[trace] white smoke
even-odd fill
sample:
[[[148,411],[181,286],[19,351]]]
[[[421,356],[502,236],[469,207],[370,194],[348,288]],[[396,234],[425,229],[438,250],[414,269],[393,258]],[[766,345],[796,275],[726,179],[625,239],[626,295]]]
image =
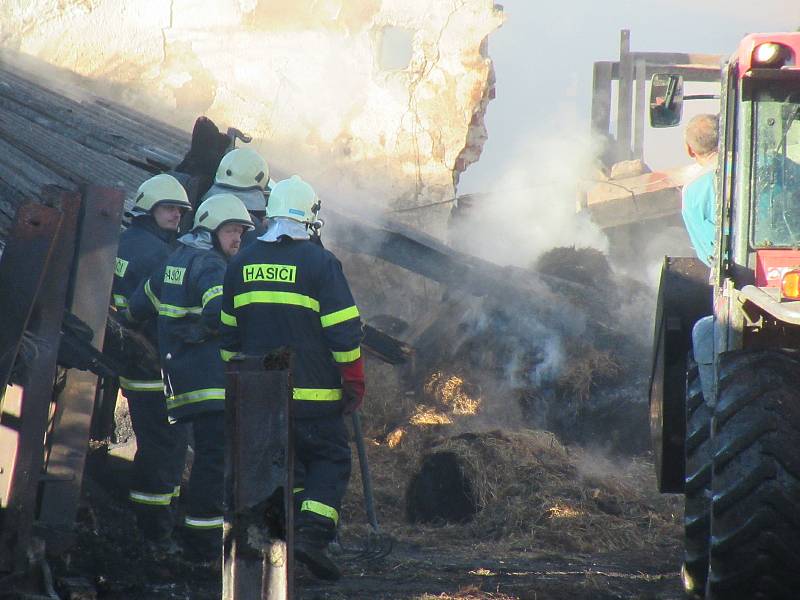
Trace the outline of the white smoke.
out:
[[[609,242],[599,228],[585,214],[577,211],[578,200],[591,171],[595,153],[595,145],[588,135],[562,135],[548,139],[535,138],[528,140],[512,154],[505,171],[495,178],[489,196],[472,201],[465,219],[459,221],[451,235],[453,245],[462,250],[499,264],[527,267],[542,253],[554,247],[563,246],[590,247],[605,251]]]

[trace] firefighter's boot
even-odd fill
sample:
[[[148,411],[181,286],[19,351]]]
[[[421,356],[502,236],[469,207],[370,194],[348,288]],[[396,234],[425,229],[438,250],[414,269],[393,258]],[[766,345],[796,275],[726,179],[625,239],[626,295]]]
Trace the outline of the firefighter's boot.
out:
[[[317,578],[330,581],[336,581],[340,579],[342,574],[338,567],[328,555],[326,550],[328,543],[328,532],[312,527],[303,527],[296,530],[294,542],[294,556],[300,562],[306,565],[312,574]]]

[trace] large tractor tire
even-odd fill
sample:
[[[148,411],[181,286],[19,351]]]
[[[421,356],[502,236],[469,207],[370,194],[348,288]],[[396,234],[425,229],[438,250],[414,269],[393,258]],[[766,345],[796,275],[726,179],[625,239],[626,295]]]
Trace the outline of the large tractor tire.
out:
[[[795,356],[775,351],[738,351],[721,356],[719,392],[713,419],[713,462],[711,519],[710,564],[706,595],[709,600],[792,600],[800,598],[800,360]]]
[[[685,466],[686,477],[684,489],[685,497],[684,525],[685,541],[685,553],[682,574],[683,586],[689,597],[702,598],[705,590],[708,568],[710,524],[711,452],[711,410],[704,399],[697,365],[690,354],[687,364]]]

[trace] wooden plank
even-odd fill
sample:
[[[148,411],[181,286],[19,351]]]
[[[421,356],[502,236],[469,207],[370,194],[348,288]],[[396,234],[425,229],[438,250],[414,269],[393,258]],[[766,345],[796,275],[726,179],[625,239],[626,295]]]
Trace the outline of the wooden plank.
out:
[[[648,81],[655,73],[662,73],[680,75],[688,82],[704,82],[719,83],[721,80],[721,71],[719,67],[692,65],[656,65],[646,64],[646,74]],[[619,62],[613,62],[611,69],[611,80],[618,80],[620,71]]]
[[[58,552],[71,542],[69,534],[72,530],[77,512],[96,394],[97,378],[92,372],[69,371],[66,385],[58,400],[45,481],[42,488],[39,520],[48,543],[48,551]],[[98,350],[102,350],[105,328],[123,207],[123,196],[119,190],[91,186],[84,192],[84,206],[77,250],[77,264],[71,284],[70,310],[94,331],[92,343]]]
[[[17,191],[25,194],[29,197],[37,198],[43,187],[47,185],[55,185],[64,189],[77,190],[77,185],[61,176],[39,163],[28,154],[0,138],[0,178]]]
[[[617,120],[617,141],[618,151],[617,155],[622,161],[631,157],[632,114],[633,62],[630,53],[630,30],[622,30],[620,36],[620,51],[618,89]]]
[[[100,130],[87,116],[76,114],[69,114],[62,119],[51,118],[58,114],[58,109],[52,108],[49,115],[44,116],[32,108],[37,104],[37,99],[31,97],[25,106],[3,95],[0,86],[0,112],[10,112],[59,134],[89,149],[116,157],[127,162],[136,160],[144,162],[146,155],[140,149],[138,145],[115,133],[110,130]]]
[[[721,55],[713,54],[689,53],[659,52],[631,52],[633,61],[641,60],[651,65],[693,65],[714,67],[718,71],[725,57]]]
[[[55,173],[76,184],[111,185],[122,189],[132,194],[150,174],[121,160],[92,150],[40,125],[31,122],[13,113],[3,112],[0,116],[0,137]]]
[[[48,116],[48,107],[60,114],[84,116],[94,123],[94,128],[101,131],[109,130],[120,136],[143,146],[154,145],[173,155],[182,157],[187,147],[191,136],[190,132],[173,127],[142,113],[127,111],[136,114],[137,118],[133,119],[113,110],[114,103],[104,100],[93,94],[89,82],[85,87],[69,86],[82,101],[73,100],[57,90],[45,87],[31,80],[29,75],[23,71],[0,67],[0,93],[24,102],[26,97],[37,99],[46,106],[41,113]]]
[[[611,83],[612,71],[612,62],[595,62],[593,74],[593,87],[591,115],[591,122],[592,132],[606,137],[610,132],[611,112],[611,97],[612,87]]]
[[[62,207],[63,221],[54,244],[54,249],[45,277],[47,284],[40,289],[27,329],[39,340],[37,354],[26,369],[30,375],[24,385],[17,429],[18,443],[15,461],[11,465],[4,461],[3,470],[10,477],[7,489],[7,519],[0,533],[0,556],[13,557],[14,571],[23,572],[28,568],[30,541],[37,505],[37,492],[44,461],[43,445],[48,426],[55,379],[60,336],[71,267],[75,251],[76,231],[81,202],[80,194],[50,189],[44,192],[47,203],[57,203]]]
[[[638,58],[635,62],[635,96],[633,157],[642,160],[644,157],[644,143],[647,105],[645,96],[646,92],[646,63],[642,60]]]

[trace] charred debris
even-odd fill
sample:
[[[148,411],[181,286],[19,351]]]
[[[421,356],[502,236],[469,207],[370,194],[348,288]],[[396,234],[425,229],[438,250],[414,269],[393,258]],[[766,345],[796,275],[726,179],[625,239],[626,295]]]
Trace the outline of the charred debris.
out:
[[[528,452],[531,477],[558,480],[572,476],[563,444],[576,443],[630,456],[646,451],[647,410],[639,391],[646,376],[644,342],[635,336],[626,307],[647,293],[640,285],[615,273],[603,254],[593,249],[555,248],[527,268],[503,267],[457,251],[444,243],[391,219],[348,215],[332,198],[325,206],[326,217],[348,235],[333,235],[331,246],[350,255],[367,253],[379,268],[409,271],[439,285],[440,302],[413,324],[378,312],[368,314],[365,346],[376,360],[370,361],[372,405],[365,408],[366,434],[377,447],[412,449],[416,464],[406,464],[406,518],[412,522],[489,522],[496,498],[523,497],[524,485],[485,477],[503,456]],[[223,135],[207,118],[199,118],[193,134],[87,93],[76,99],[59,93],[0,63],[0,237],[12,247],[15,219],[39,204],[73,219],[71,234],[87,209],[73,199],[99,194],[114,201],[110,230],[116,228],[135,188],[153,173],[176,170],[210,181],[222,150],[238,135],[234,129]],[[40,275],[41,290],[60,285],[64,293],[49,306],[59,314],[45,339],[33,328],[7,337],[3,351],[18,358],[14,381],[28,383],[33,379],[24,372],[40,358],[48,340],[61,339],[60,350],[51,361],[61,379],[77,367],[108,378],[127,355],[156,361],[155,351],[103,310],[88,316],[75,309],[80,261],[64,262],[61,270],[51,268]],[[113,417],[113,401],[106,399],[83,425],[84,438],[74,435],[66,443],[92,449],[125,442],[107,424]],[[357,273],[353,278],[355,296],[372,294],[369,274]],[[613,490],[599,486],[591,503],[611,506]],[[44,411],[48,445],[59,439],[59,419],[48,420]],[[498,536],[511,533],[515,524],[505,521],[488,524]],[[40,433],[24,445],[25,452],[41,455]],[[16,427],[10,402],[5,402],[2,425]],[[89,295],[109,293],[92,278],[86,284]],[[436,500],[441,481],[452,482],[447,496]],[[112,263],[116,240],[110,236],[105,249]],[[60,525],[69,532],[78,504]],[[54,532],[64,548],[74,539]],[[440,513],[441,503],[449,503],[453,513]],[[0,275],[11,258],[6,254],[0,264]],[[0,445],[2,452],[16,452],[17,448]],[[10,285],[14,271],[0,279]],[[532,465],[545,459],[541,473]],[[83,469],[82,460],[67,468]],[[26,493],[36,489],[35,476]],[[626,544],[625,532],[615,543]],[[47,463],[33,472],[48,471]],[[0,295],[14,293],[5,286]]]

